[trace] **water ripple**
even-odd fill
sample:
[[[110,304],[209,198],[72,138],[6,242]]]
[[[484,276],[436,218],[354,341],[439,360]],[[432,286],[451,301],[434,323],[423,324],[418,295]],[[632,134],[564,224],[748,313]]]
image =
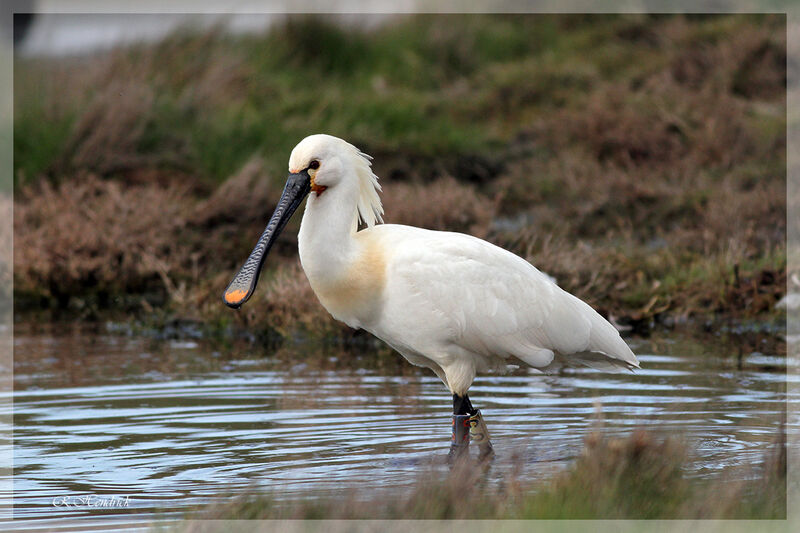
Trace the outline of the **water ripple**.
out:
[[[121,516],[148,515],[157,510],[167,517],[226,493],[262,488],[284,498],[328,494],[350,488],[382,490],[412,485],[423,467],[439,463],[448,450],[451,400],[437,378],[400,366],[396,373],[341,366],[333,369],[279,365],[270,359],[246,358],[227,360],[195,343],[171,342],[156,350],[145,340],[71,336],[67,338],[18,337],[16,341],[15,444],[15,518],[46,519],[92,516],[93,510],[53,508],[53,497],[93,494],[130,496],[130,507],[113,510]],[[600,408],[603,432],[621,436],[638,427],[682,434],[693,447],[692,475],[713,476],[732,466],[758,464],[773,439],[786,404],[786,373],[780,357],[756,354],[741,371],[716,358],[683,355],[699,352],[672,341],[663,344],[669,353],[640,355],[643,369],[635,374],[606,374],[580,369],[566,369],[557,375],[536,375],[522,371],[506,376],[493,375],[478,379],[469,393],[488,421],[500,463],[513,456],[525,458],[528,478],[550,475],[577,456]],[[77,352],[98,373],[94,382],[74,366]],[[120,362],[135,359],[137,367],[128,367]]]

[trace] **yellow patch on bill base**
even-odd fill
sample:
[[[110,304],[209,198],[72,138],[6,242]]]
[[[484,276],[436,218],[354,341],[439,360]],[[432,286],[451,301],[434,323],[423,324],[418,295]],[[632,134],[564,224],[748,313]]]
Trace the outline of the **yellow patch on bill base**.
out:
[[[314,174],[310,176],[311,190],[317,194],[317,196],[321,195],[327,188],[327,186],[317,185],[314,178]]]

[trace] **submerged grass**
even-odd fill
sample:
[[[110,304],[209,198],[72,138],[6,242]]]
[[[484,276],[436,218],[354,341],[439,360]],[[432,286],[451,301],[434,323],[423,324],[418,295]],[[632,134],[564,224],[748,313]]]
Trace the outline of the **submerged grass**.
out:
[[[642,430],[637,430],[625,438],[602,437],[600,433],[591,433],[587,438],[581,455],[565,471],[531,485],[518,480],[521,464],[507,470],[497,482],[488,480],[487,472],[495,466],[464,463],[456,466],[446,475],[439,468],[427,472],[409,489],[393,489],[389,494],[365,494],[355,489],[335,497],[294,501],[267,494],[252,493],[235,497],[226,503],[201,509],[186,518],[197,520],[223,519],[576,519],[784,519],[786,515],[786,465],[784,435],[780,434],[757,472],[740,472],[726,480],[708,481],[687,476],[688,455],[686,447],[677,438],[657,436]],[[203,531],[202,522],[191,522],[188,531]]]
[[[367,31],[312,17],[293,17],[264,35],[232,37],[219,31],[181,31],[160,42],[59,61],[19,58],[15,63],[15,287],[18,309],[69,309],[94,319],[111,309],[205,322],[217,330],[238,327],[281,336],[346,334],[317,303],[297,264],[295,236],[299,221],[294,219],[274,250],[252,304],[236,314],[220,304],[219,294],[252,247],[280,192],[289,150],[306,134],[322,131],[346,138],[374,156],[375,172],[382,178],[387,221],[472,233],[521,254],[604,313],[643,331],[659,320],[671,323],[691,317],[775,318],[774,305],[786,291],[786,182],[785,17],[777,16],[513,15],[415,15]]]

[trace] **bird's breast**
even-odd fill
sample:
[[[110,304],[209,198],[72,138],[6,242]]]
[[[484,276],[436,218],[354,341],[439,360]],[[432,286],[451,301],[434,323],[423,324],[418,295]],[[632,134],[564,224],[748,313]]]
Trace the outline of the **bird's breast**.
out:
[[[371,324],[379,318],[383,305],[383,295],[386,282],[386,257],[378,243],[363,238],[351,259],[335,268],[326,269],[324,264],[321,268],[307,269],[306,271],[310,284],[323,307],[335,318],[357,328]]]

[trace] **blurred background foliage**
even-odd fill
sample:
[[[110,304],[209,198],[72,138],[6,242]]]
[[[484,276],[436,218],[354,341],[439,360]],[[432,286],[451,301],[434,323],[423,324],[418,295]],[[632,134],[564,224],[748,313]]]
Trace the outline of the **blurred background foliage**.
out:
[[[670,325],[696,317],[772,318],[786,284],[786,18],[780,15],[535,15],[413,15],[363,29],[317,16],[294,16],[261,35],[232,35],[218,28],[203,32],[185,28],[163,40],[68,58],[18,57],[15,63],[15,288],[19,310],[66,309],[91,319],[112,311],[202,322],[221,329],[239,326],[288,336],[292,331],[341,332],[319,306],[297,265],[295,234],[298,216],[271,257],[254,301],[237,314],[223,307],[218,296],[257,238],[282,188],[290,149],[307,134],[323,132],[343,137],[374,157],[374,170],[382,178],[387,221],[473,233],[521,254],[603,312],[642,331],[658,323]]]

